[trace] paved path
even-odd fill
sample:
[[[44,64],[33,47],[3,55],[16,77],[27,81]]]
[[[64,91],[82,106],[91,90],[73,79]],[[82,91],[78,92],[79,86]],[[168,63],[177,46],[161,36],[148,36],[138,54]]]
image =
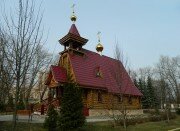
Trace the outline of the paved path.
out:
[[[108,121],[113,119],[106,117],[87,117],[86,120],[88,122],[93,122]],[[32,121],[29,122],[33,123],[43,123],[45,119],[45,116],[41,115],[33,115],[32,117]],[[12,121],[13,117],[13,115],[0,115],[0,121]],[[18,121],[21,122],[28,122],[29,118],[28,116],[20,116],[22,115],[18,116]]]

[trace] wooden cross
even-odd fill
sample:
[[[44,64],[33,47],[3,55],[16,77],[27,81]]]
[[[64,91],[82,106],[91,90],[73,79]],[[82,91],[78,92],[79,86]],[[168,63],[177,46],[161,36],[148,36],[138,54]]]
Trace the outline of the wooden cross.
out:
[[[74,9],[75,5],[74,3],[71,7],[73,11],[74,14]]]
[[[98,39],[99,43],[100,41],[100,36],[101,32],[100,31],[97,33]]]

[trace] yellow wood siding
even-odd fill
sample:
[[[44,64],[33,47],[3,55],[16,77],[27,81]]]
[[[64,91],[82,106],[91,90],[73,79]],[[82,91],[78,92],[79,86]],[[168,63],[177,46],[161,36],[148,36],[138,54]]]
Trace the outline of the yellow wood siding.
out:
[[[101,91],[102,99],[102,101],[98,101],[98,93],[99,91],[97,90],[89,89],[87,95],[87,100],[84,96],[83,99],[84,106],[85,106],[91,109],[119,109],[123,107],[121,106],[125,106],[128,109],[139,109],[140,107],[139,99],[140,99],[139,97],[135,96],[131,96],[132,100],[132,103],[129,103],[129,96],[124,96],[123,98],[123,102],[119,101],[118,99],[119,99],[117,95],[114,95],[110,93],[103,91]]]
[[[49,87],[52,87],[50,88],[55,87],[59,86],[59,84],[55,81],[53,77],[52,77],[51,81],[49,85]]]
[[[61,58],[60,65],[60,66],[64,67],[67,71],[67,74],[69,75],[67,75],[71,82],[76,82],[76,81],[73,69],[69,59],[69,54],[65,53],[61,56],[60,60]]]

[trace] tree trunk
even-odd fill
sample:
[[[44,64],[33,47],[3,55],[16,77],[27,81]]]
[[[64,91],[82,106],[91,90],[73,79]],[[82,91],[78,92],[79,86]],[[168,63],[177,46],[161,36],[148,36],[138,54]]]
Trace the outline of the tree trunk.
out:
[[[17,109],[19,97],[19,80],[17,79],[16,89],[15,98],[14,110],[13,115],[13,130],[17,129],[16,128],[16,124],[17,114]]]

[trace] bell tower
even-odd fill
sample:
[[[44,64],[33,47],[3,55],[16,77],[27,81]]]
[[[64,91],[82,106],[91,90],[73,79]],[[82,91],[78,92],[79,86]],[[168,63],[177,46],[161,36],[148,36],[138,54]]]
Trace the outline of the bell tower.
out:
[[[71,26],[71,27],[67,35],[66,34],[63,38],[62,37],[59,41],[60,44],[64,46],[64,50],[69,49],[69,48],[74,50],[78,50],[77,51],[82,49],[82,45],[83,47],[87,42],[88,40],[80,36],[80,35],[76,27],[75,23],[77,19],[77,18],[74,11],[74,6],[76,5],[73,5],[72,8],[73,9],[72,14],[70,18],[73,23]]]

